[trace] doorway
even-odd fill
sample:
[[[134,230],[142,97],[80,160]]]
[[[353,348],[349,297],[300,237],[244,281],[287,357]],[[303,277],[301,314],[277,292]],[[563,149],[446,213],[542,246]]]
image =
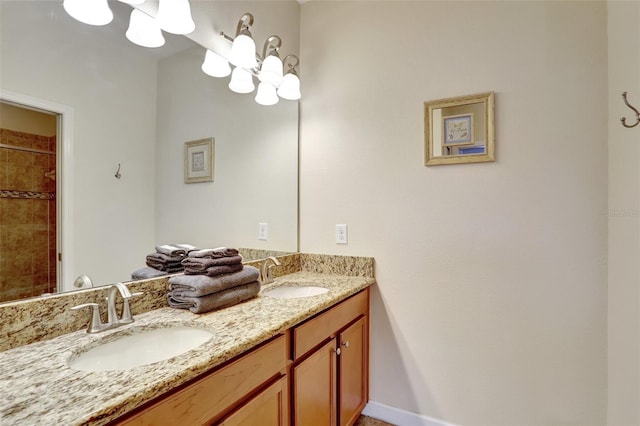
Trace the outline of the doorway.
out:
[[[57,212],[59,193],[57,182],[59,178],[58,162],[58,114],[2,100],[0,104],[0,302],[58,292],[58,240],[59,224]]]

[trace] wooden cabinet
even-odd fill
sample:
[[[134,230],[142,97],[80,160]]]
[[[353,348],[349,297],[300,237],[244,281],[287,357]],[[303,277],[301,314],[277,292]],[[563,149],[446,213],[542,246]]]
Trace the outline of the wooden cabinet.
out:
[[[265,389],[242,406],[233,412],[218,424],[228,426],[254,426],[258,425],[279,426],[288,426],[288,402],[287,381],[285,376]]]
[[[342,426],[354,424],[368,399],[368,289],[292,329],[294,362],[292,369],[292,396],[293,415],[292,422],[294,426]]]
[[[322,312],[263,344],[184,385],[111,422],[112,425],[170,425],[281,426],[352,426],[368,400],[368,337],[369,289],[365,290]]]

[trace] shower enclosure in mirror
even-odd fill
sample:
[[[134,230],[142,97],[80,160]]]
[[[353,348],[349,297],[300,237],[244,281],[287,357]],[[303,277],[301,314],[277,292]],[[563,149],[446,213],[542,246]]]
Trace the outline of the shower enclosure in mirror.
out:
[[[144,266],[146,255],[155,251],[156,244],[187,243],[202,247],[230,246],[248,249],[246,258],[264,252],[297,252],[297,212],[298,102],[284,101],[270,108],[255,104],[252,95],[238,95],[228,90],[226,81],[207,76],[201,70],[206,48],[185,37],[165,34],[167,42],[162,48],[148,49],[132,44],[125,37],[131,6],[118,1],[108,2],[115,15],[112,23],[101,28],[82,24],[66,14],[60,1],[0,1],[0,97],[24,104],[16,99],[33,99],[61,107],[69,121],[57,136],[57,171],[53,183],[59,190],[54,197],[59,211],[57,272],[63,274],[57,285],[58,291],[72,290],[75,277],[86,274],[98,285],[130,280],[131,272]],[[183,183],[183,142],[214,137],[216,142],[215,181],[191,185]],[[296,2],[255,2],[241,3],[273,25],[253,37],[262,39],[274,31],[295,45],[286,50],[298,52],[298,24],[288,19],[299,10]],[[211,22],[210,15],[232,27],[239,13],[234,2],[203,2],[197,4],[198,22]],[[258,240],[258,223],[269,223],[269,240]],[[28,241],[22,250],[45,249]],[[15,275],[1,283],[16,282]],[[50,287],[35,292],[46,293],[54,289]],[[199,32],[199,40],[209,39]]]
[[[455,164],[478,162],[490,162],[495,160],[494,121],[494,92],[436,100],[424,103],[425,125],[425,165]]]

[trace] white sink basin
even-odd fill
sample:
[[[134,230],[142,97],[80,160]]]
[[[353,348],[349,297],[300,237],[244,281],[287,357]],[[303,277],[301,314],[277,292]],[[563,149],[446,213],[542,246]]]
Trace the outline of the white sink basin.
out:
[[[315,296],[323,294],[329,291],[327,288],[315,286],[294,286],[286,285],[265,291],[264,295],[275,298],[282,299],[302,298]]]
[[[101,371],[126,370],[171,358],[191,350],[210,340],[213,336],[212,332],[198,328],[183,326],[174,326],[163,328],[149,329],[122,336],[114,340],[103,343],[69,360],[69,367],[77,370],[88,371]]]

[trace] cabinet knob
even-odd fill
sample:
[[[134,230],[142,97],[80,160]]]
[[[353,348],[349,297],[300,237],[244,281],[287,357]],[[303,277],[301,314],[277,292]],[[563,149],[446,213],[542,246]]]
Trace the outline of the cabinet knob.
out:
[[[337,353],[336,354],[336,355],[340,355],[341,353],[341,349],[339,348],[335,348],[337,349],[333,349],[333,352]]]
[[[346,341],[341,344],[346,348],[350,347],[349,346],[349,341]]]

